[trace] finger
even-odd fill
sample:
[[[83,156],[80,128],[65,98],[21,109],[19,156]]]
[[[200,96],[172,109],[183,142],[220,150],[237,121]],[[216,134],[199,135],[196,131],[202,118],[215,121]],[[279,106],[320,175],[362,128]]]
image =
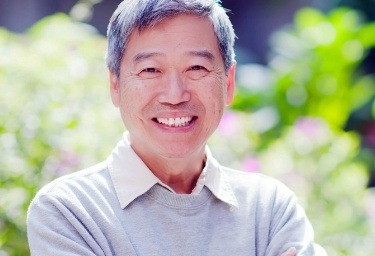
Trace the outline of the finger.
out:
[[[297,249],[294,247],[289,248],[286,252],[285,252],[280,256],[296,256],[297,254]]]

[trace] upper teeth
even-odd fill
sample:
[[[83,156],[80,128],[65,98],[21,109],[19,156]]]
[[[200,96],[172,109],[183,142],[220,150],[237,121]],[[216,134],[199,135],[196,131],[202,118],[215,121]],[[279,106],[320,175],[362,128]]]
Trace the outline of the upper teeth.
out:
[[[157,118],[157,121],[162,124],[164,124],[168,126],[179,127],[188,125],[189,123],[192,119],[192,117],[178,117],[176,118]]]

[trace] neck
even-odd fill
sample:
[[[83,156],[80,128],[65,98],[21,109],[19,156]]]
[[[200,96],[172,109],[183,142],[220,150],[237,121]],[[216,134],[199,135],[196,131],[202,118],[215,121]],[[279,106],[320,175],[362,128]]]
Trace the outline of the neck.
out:
[[[201,152],[194,154],[189,157],[185,158],[167,158],[160,156],[155,156],[151,157],[143,156],[137,152],[137,153],[156,177],[160,178],[160,181],[172,188],[176,193],[181,194],[190,194],[196,185],[198,179],[204,167],[205,161],[205,155],[204,148]]]
[[[172,161],[168,163],[162,167],[156,168],[151,169],[152,172],[165,184],[172,188],[176,193],[183,194],[190,194],[196,185],[198,179],[204,167],[204,156],[198,160],[194,160],[183,163],[176,161]]]

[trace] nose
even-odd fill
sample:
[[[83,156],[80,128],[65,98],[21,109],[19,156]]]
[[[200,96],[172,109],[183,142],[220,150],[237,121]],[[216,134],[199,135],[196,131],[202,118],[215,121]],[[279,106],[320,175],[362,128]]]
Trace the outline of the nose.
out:
[[[177,72],[168,72],[170,73],[166,74],[163,80],[162,90],[159,96],[159,102],[165,104],[177,105],[178,104],[189,101],[191,96],[186,84],[184,82],[182,75]]]

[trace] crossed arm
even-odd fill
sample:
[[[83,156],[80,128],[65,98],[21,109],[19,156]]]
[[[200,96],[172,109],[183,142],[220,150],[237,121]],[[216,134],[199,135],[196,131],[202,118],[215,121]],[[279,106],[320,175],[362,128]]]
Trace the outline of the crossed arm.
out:
[[[297,251],[295,247],[291,247],[291,248],[287,250],[287,251],[280,255],[281,256],[295,256],[297,255]]]
[[[323,247],[317,244],[314,244],[314,252],[316,256],[327,256],[327,254]],[[281,256],[297,256],[297,251],[295,247],[291,247],[291,248],[287,250],[287,251],[280,255]]]

